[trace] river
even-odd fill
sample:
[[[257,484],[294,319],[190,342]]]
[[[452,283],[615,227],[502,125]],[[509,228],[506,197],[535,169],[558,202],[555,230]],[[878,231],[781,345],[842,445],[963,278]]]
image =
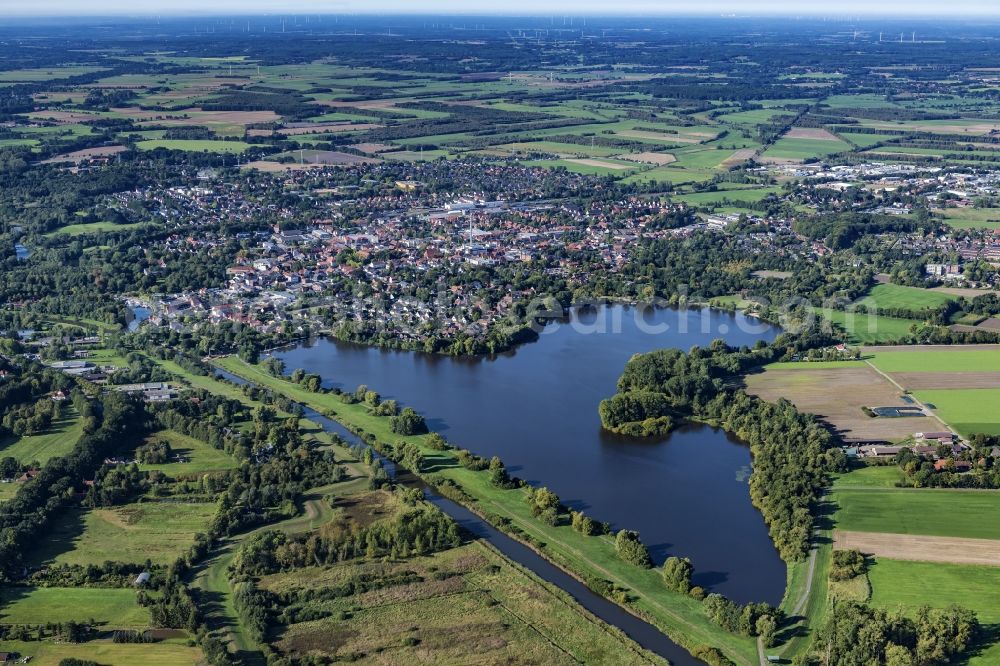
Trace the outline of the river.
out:
[[[597,411],[598,402],[611,394],[629,356],[656,348],[703,346],[720,337],[739,345],[774,339],[777,331],[745,316],[705,309],[640,311],[619,305],[572,313],[570,320],[548,326],[539,341],[495,357],[473,359],[384,350],[323,339],[276,353],[290,371],[299,367],[322,374],[325,386],[351,390],[361,383],[422,413],[432,429],[440,431],[453,443],[485,456],[499,455],[513,474],[556,492],[566,505],[620,528],[637,529],[658,563],[670,555],[690,557],[696,567],[693,583],[741,602],[756,601],[781,602],[787,572],[769,537],[763,519],[748,499],[749,448],[725,433],[702,425],[685,426],[660,442],[636,441],[610,435],[601,429]]]

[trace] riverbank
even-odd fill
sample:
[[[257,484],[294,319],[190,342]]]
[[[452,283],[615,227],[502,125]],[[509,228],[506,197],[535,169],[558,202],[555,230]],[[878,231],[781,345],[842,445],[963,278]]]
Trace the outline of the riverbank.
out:
[[[220,368],[284,395],[332,417],[354,431],[370,434],[380,441],[391,443],[405,442],[417,446],[426,460],[424,474],[439,482],[445,480],[455,484],[472,500],[467,502],[479,514],[490,518],[494,524],[506,522],[508,532],[515,528],[522,540],[532,544],[551,561],[594,585],[608,585],[619,590],[629,609],[658,627],[673,640],[690,651],[705,647],[716,647],[736,663],[747,666],[758,663],[756,644],[752,639],[727,633],[713,624],[705,617],[700,600],[668,591],[664,586],[658,570],[641,568],[625,563],[616,556],[612,539],[608,537],[586,536],[566,525],[552,526],[541,522],[532,516],[523,489],[502,490],[490,484],[487,472],[477,472],[461,467],[453,451],[438,451],[427,445],[427,436],[401,436],[391,431],[388,419],[371,415],[363,404],[345,404],[333,393],[313,393],[284,379],[272,376],[259,367],[246,364],[237,358],[228,357],[214,360]]]

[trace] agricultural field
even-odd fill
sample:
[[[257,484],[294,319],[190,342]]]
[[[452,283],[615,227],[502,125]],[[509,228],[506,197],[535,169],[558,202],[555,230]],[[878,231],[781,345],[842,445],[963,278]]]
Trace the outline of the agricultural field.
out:
[[[948,426],[964,437],[977,433],[1000,434],[1000,412],[994,407],[1000,403],[1000,347],[989,345],[965,346],[862,346],[862,362],[815,363],[811,362],[770,364],[762,373],[749,375],[744,379],[750,392],[772,401],[782,397],[792,400],[801,410],[816,414],[830,423],[841,435],[849,438],[902,440],[916,432],[938,431]],[[903,393],[910,393],[927,409],[928,417],[876,418],[865,416],[860,407],[897,406],[904,404]]]
[[[973,610],[984,628],[983,644],[975,647],[967,662],[971,666],[990,666],[1000,660],[1000,643],[996,642],[995,629],[1000,623],[1000,600],[997,595],[986,592],[997,589],[1000,584],[1000,566],[988,566],[931,561],[905,561],[886,556],[878,556],[870,559],[867,576],[871,591],[869,604],[891,611],[901,610],[908,614],[915,614],[921,607],[942,608],[955,604]]]
[[[872,288],[868,295],[858,301],[858,305],[863,305],[869,308],[898,309],[918,311],[933,309],[955,298],[950,295],[925,289],[889,284],[879,284]]]
[[[1000,494],[992,491],[974,491],[927,489],[849,488],[842,485],[834,488],[832,498],[837,506],[836,529],[854,532],[884,533],[1000,540],[1000,522],[987,519],[1000,511]]]
[[[985,629],[983,645],[975,647],[968,661],[969,665],[986,666],[1000,658],[1000,647],[993,629],[1000,619],[1000,597],[983,591],[995,589],[1000,582],[1000,533],[996,521],[985,519],[1000,510],[1000,494],[995,491],[967,491],[904,489],[892,487],[902,475],[896,465],[859,467],[834,479],[831,498],[835,506],[834,548],[859,549],[868,556],[867,580],[871,595],[862,595],[874,606],[914,614],[922,606],[942,608],[955,604],[974,610]]]
[[[937,431],[941,424],[929,417],[887,418],[874,418],[867,415],[862,407],[902,405],[900,389],[864,363],[843,363],[801,362],[790,364],[777,364],[765,367],[763,372],[746,376],[745,381],[748,392],[771,402],[783,398],[789,399],[802,411],[813,414],[831,425],[840,436],[849,439],[899,441],[911,436],[916,432]]]
[[[934,347],[928,346],[879,348],[875,347],[864,348],[866,353],[872,353],[870,364],[891,377],[894,382],[913,393],[916,398],[933,410],[936,415],[964,437],[980,432],[988,434],[1000,434],[1000,411],[996,407],[1000,402],[1000,347],[987,345]]]
[[[153,150],[161,148],[171,150],[233,154],[243,153],[251,149],[252,145],[241,141],[201,140],[183,140],[155,139],[136,142],[136,147],[141,150]]]
[[[911,327],[920,322],[916,320],[899,318],[854,311],[847,311],[828,308],[813,308],[814,312],[835,326],[845,331],[851,342],[858,344],[871,344],[890,343],[901,339],[910,333]]]
[[[1000,435],[1000,388],[973,389],[923,390],[914,391],[918,399],[929,405],[940,418],[952,426],[960,435],[967,436],[977,433]]]
[[[868,573],[872,588],[872,604],[891,610],[900,606],[911,611],[925,605],[941,609],[951,604],[966,606],[977,612],[980,622],[988,627],[994,627],[1000,624],[1000,598],[996,595],[985,592],[1000,589],[1000,567],[990,567],[934,563],[901,562],[888,558],[878,558]],[[1000,646],[995,645],[971,659],[969,663],[974,665],[995,663],[1000,657]],[[921,585],[912,585],[913,580],[921,580]]]
[[[870,362],[882,371],[896,375],[911,373],[931,373],[935,375],[954,373],[981,373],[1000,372],[1000,346],[975,345],[977,346],[943,346],[939,347],[927,346],[895,347],[890,348],[866,347],[863,352],[871,355]]]
[[[764,161],[783,162],[799,162],[807,160],[817,160],[832,154],[850,150],[852,146],[833,135],[828,133],[824,130],[811,136],[804,134],[789,134],[779,140],[763,153]]]
[[[149,612],[136,604],[136,591],[128,589],[31,587],[8,586],[0,588],[0,624],[35,624],[58,623],[81,619],[81,610],[85,609],[86,617],[95,619],[99,625],[109,628],[143,627],[149,624]]]
[[[150,559],[154,564],[169,564],[189,548],[196,533],[205,531],[216,510],[215,502],[187,502],[146,501],[107,508],[70,510],[64,513],[52,528],[50,536],[32,557],[37,564],[101,564],[108,560],[142,564]]]
[[[936,211],[943,219],[946,224],[957,229],[995,229],[1000,228],[1000,209],[994,208],[947,208]]]
[[[203,655],[200,648],[189,646],[187,638],[173,638],[149,644],[116,644],[106,640],[91,641],[84,643],[73,643],[6,641],[0,641],[0,650],[32,656],[30,663],[36,666],[58,666],[64,659],[75,659],[92,661],[107,666],[133,666],[140,663],[146,666],[190,666],[201,662]]]

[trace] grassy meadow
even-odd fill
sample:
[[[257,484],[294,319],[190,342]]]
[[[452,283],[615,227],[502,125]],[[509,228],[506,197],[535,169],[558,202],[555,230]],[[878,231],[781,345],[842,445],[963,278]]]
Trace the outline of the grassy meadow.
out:
[[[149,612],[136,604],[136,590],[129,589],[32,587],[22,587],[8,586],[0,588],[0,624],[37,624],[56,623],[93,618],[99,624],[108,628],[147,627],[149,622]]]
[[[981,389],[958,389],[920,390],[913,392],[923,403],[933,405],[934,412],[943,420],[957,430],[960,435],[967,436],[977,433],[1000,435],[1000,388],[985,388]]]
[[[852,489],[844,483],[834,485],[832,497],[838,508],[836,520],[838,530],[944,536],[986,539],[1000,539],[1000,521],[992,520],[992,516],[1000,515],[1000,493],[984,491],[901,489],[879,488]]]
[[[148,436],[144,442],[166,441],[171,447],[173,455],[184,459],[188,462],[173,461],[159,464],[140,464],[140,469],[144,471],[158,470],[173,478],[181,478],[196,477],[203,473],[234,469],[237,465],[236,460],[223,451],[214,448],[208,444],[197,439],[169,430],[162,430]]]
[[[92,509],[78,509],[66,511],[52,527],[50,537],[31,555],[35,564],[100,564],[108,560],[142,564],[148,560],[156,564],[169,565],[192,544],[195,533],[204,531],[217,510],[214,502],[195,503],[146,501],[108,508]]]
[[[65,417],[53,423],[47,431],[39,434],[23,436],[19,438],[11,438],[0,442],[0,457],[13,457],[24,464],[36,461],[43,464],[53,457],[65,455],[70,452],[83,433],[81,420],[76,410],[70,403],[65,406]]]

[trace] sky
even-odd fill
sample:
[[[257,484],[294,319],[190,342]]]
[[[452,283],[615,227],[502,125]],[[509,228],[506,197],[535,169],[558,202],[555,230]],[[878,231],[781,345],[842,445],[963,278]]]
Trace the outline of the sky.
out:
[[[367,13],[450,13],[484,15],[489,14],[633,14],[711,14],[734,13],[742,15],[774,13],[787,15],[824,14],[839,16],[868,14],[909,16],[929,14],[958,15],[1000,15],[1000,0],[815,0],[701,0],[694,2],[687,0],[465,0],[142,0],[0,0],[0,15],[189,14],[216,14]]]

